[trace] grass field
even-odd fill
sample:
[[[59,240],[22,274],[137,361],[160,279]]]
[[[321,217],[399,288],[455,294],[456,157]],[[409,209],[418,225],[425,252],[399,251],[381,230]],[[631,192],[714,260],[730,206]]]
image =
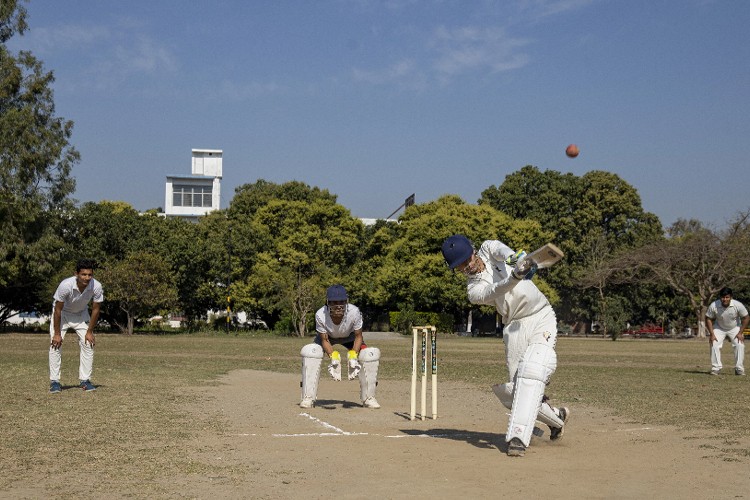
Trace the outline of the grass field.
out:
[[[168,480],[171,474],[200,472],[204,465],[189,458],[188,441],[197,430],[207,428],[219,431],[226,425],[215,415],[187,415],[184,410],[193,396],[191,388],[215,384],[217,376],[239,368],[295,373],[300,369],[299,349],[310,339],[253,334],[178,335],[148,336],[98,335],[93,380],[100,390],[89,394],[73,388],[56,395],[48,395],[47,335],[1,334],[0,339],[0,421],[3,425],[0,442],[0,493],[17,490],[26,477],[51,478],[57,474],[96,473],[99,478],[129,473],[137,493],[139,484]],[[722,440],[750,436],[748,377],[734,377],[729,344],[723,349],[724,375],[709,376],[708,342],[693,340],[611,340],[562,337],[558,343],[558,369],[547,392],[555,402],[593,406],[636,423],[664,424],[711,430]],[[440,336],[438,347],[440,380],[463,381],[485,387],[506,379],[502,339]],[[411,372],[410,339],[372,342],[382,350],[381,380],[408,383]],[[77,384],[78,347],[68,340],[63,351],[63,388]],[[750,457],[750,448],[735,451],[735,455]]]

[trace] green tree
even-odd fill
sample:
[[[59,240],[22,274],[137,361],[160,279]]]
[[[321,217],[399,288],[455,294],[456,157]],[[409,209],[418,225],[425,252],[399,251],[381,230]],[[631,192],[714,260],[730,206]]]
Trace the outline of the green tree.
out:
[[[296,193],[294,200],[270,198],[253,210],[248,222],[265,242],[254,247],[260,250],[246,276],[241,276],[230,287],[237,309],[262,311],[267,315],[287,319],[297,335],[304,336],[311,322],[316,302],[321,301],[325,287],[333,282],[344,282],[347,271],[356,260],[363,233],[363,225],[349,211],[315,188],[307,188],[310,196],[302,196],[300,183],[292,183],[291,190]],[[229,213],[236,215],[234,199]],[[274,187],[272,191],[285,192],[280,187]]]
[[[79,153],[68,143],[74,123],[56,116],[52,89],[53,73],[44,71],[42,63],[26,50],[12,55],[6,44],[14,35],[22,35],[27,28],[25,9],[16,0],[4,0],[0,5],[0,230],[3,236],[0,240],[0,320],[5,319],[12,309],[28,310],[41,304],[46,282],[63,260],[63,246],[56,234],[57,223],[72,203],[67,197],[75,190],[75,181],[70,175],[72,167],[79,159]]]
[[[168,264],[158,255],[146,252],[133,252],[122,260],[106,263],[103,269],[97,272],[97,277],[103,284],[105,291],[105,306],[110,313],[107,317],[112,319],[121,332],[132,336],[136,319],[143,319],[160,312],[170,311],[177,303],[177,293],[174,276]],[[114,307],[123,313],[121,315],[113,312]],[[125,321],[119,320],[124,315]]]
[[[542,172],[535,166],[526,166],[519,171],[509,175],[499,187],[491,186],[482,193],[479,203],[489,205],[515,218],[526,218],[539,221],[544,229],[553,233],[553,240],[566,254],[564,265],[553,266],[548,275],[549,282],[563,293],[559,316],[570,322],[587,317],[603,298],[592,293],[582,293],[578,283],[582,274],[603,255],[614,255],[624,249],[633,248],[661,239],[663,231],[657,216],[643,210],[640,197],[635,189],[615,174],[603,171],[591,171],[580,177],[551,170]],[[640,307],[649,307],[646,302]]]
[[[604,271],[609,275],[609,280],[620,283],[653,284],[665,285],[688,300],[698,327],[698,337],[705,337],[704,322],[706,309],[722,287],[740,285],[746,282],[750,276],[750,212],[745,212],[737,215],[724,230],[713,230],[694,220],[679,220],[668,229],[668,238],[620,255],[612,260]]]
[[[464,318],[470,308],[466,295],[466,283],[463,277],[449,270],[443,260],[440,250],[443,240],[450,235],[458,233],[468,236],[477,247],[486,239],[498,239],[517,249],[534,248],[550,238],[551,234],[543,231],[538,222],[527,220],[515,220],[487,205],[472,205],[453,195],[446,195],[430,203],[414,205],[408,208],[400,218],[399,223],[380,227],[368,242],[364,254],[374,256],[371,260],[360,261],[356,267],[356,273],[365,288],[367,297],[379,307],[386,310],[443,312],[451,314],[456,318]],[[538,278],[541,285],[554,298],[556,294]],[[360,288],[355,283],[355,291]]]

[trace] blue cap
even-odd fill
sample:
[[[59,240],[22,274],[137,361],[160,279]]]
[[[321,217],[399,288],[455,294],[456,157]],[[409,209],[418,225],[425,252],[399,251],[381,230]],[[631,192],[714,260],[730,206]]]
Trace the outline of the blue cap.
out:
[[[469,259],[474,254],[474,249],[470,240],[466,237],[462,235],[454,235],[447,238],[442,245],[442,253],[445,260],[450,269],[454,269],[461,264]]]
[[[326,297],[328,301],[344,301],[348,300],[347,293],[345,289],[342,285],[336,284],[338,285],[333,285],[328,288],[326,293]]]

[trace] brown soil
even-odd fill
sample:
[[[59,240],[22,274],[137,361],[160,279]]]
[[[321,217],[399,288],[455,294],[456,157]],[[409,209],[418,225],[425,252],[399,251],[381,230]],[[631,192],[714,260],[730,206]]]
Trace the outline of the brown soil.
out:
[[[722,440],[707,431],[684,431],[671,427],[631,423],[608,415],[603,409],[575,406],[563,439],[551,443],[547,427],[542,437],[535,437],[524,458],[507,457],[504,436],[508,415],[491,390],[457,383],[439,383],[439,419],[409,420],[409,383],[381,381],[377,397],[383,408],[375,410],[360,407],[358,382],[334,382],[322,373],[316,406],[311,410],[299,409],[299,375],[241,370],[222,378],[220,386],[211,388],[192,411],[211,414],[218,410],[230,425],[222,435],[204,431],[195,446],[195,459],[216,469],[214,476],[195,475],[175,479],[171,486],[179,494],[199,498],[377,498],[403,499],[496,498],[508,496],[518,498],[631,499],[635,498],[706,499],[750,498],[750,457],[727,453],[727,447],[749,444]],[[727,430],[727,422],[716,434]]]

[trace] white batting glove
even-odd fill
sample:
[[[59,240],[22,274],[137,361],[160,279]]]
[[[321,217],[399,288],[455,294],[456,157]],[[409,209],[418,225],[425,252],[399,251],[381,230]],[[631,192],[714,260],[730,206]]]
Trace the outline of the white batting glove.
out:
[[[526,257],[519,259],[512,271],[513,277],[519,280],[526,278],[530,279],[533,276],[537,269],[537,266],[533,259],[527,258]]]
[[[330,375],[334,381],[341,381],[341,365],[340,354],[338,351],[334,351],[331,355],[331,362],[328,367],[328,371]]]
[[[361,369],[361,366],[358,361],[356,351],[350,350],[348,353],[348,379],[351,380],[356,379]]]

